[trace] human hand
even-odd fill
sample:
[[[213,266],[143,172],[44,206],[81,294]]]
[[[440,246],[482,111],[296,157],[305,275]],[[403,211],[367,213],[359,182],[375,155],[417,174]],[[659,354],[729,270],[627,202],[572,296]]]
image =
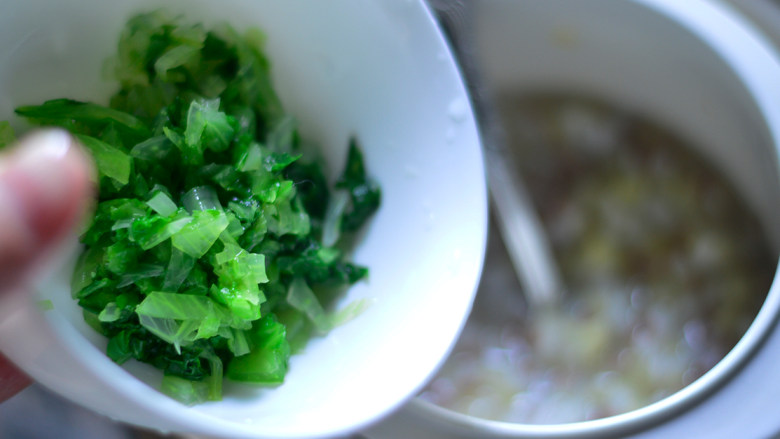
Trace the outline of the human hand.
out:
[[[14,146],[0,155],[0,296],[20,288],[23,279],[33,265],[45,257],[68,232],[77,226],[93,197],[93,170],[90,160],[67,132],[55,128],[36,132],[22,139]],[[11,397],[29,384],[30,380],[0,353],[0,402]]]

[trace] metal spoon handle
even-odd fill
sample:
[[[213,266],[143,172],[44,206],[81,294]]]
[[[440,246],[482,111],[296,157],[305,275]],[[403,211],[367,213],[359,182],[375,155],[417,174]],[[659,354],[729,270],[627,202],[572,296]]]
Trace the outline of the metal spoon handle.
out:
[[[516,166],[506,148],[505,135],[498,122],[488,94],[481,84],[478,69],[475,63],[472,31],[473,3],[460,0],[428,0],[449,39],[454,52],[457,57],[465,80],[467,84],[481,131],[487,168],[488,184],[499,230],[527,300],[533,306],[555,302],[562,293],[563,284],[543,228],[528,196]]]
[[[532,306],[555,302],[562,293],[561,278],[547,241],[544,230],[528,196],[522,181],[516,169],[507,158],[505,153],[496,149],[485,148],[488,171],[488,183],[497,224],[517,276],[528,300]]]

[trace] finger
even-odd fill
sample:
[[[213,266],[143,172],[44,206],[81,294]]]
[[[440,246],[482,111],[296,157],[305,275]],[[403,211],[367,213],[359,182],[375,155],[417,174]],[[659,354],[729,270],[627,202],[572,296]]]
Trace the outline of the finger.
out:
[[[11,397],[29,385],[31,382],[30,378],[20,371],[0,353],[0,402],[4,401]]]
[[[29,267],[79,222],[91,200],[93,191],[91,162],[69,134],[63,130],[51,129],[37,132],[22,139],[14,149],[0,156],[0,294],[19,283]]]
[[[0,293],[7,292],[21,281],[28,268],[79,221],[92,197],[92,170],[91,163],[69,134],[61,130],[47,130],[34,133],[21,140],[13,149],[0,155]],[[0,402],[9,398],[30,384],[30,379],[0,353]]]

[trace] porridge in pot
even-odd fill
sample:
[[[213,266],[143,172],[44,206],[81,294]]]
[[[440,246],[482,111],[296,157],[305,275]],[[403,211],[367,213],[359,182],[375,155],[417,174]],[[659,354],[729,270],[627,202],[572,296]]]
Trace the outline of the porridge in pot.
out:
[[[497,102],[509,143],[544,226],[568,290],[559,303],[528,309],[499,238],[493,232],[476,305],[454,352],[420,397],[442,407],[481,418],[528,424],[558,424],[602,418],[637,409],[669,396],[699,378],[725,356],[751,324],[771,284],[776,257],[753,214],[718,171],[680,139],[650,121],[591,100],[556,96],[508,96]]]

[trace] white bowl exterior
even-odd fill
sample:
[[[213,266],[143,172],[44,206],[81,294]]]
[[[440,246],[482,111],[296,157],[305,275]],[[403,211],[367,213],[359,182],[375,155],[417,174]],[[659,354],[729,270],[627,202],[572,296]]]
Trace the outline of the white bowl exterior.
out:
[[[486,193],[478,134],[459,75],[448,49],[425,6],[419,1],[296,0],[281,2],[241,0],[218,2],[199,0],[109,2],[90,0],[46,3],[4,0],[0,17],[0,120],[10,119],[18,127],[23,126],[12,114],[14,107],[60,97],[105,102],[115,87],[101,78],[102,61],[114,52],[120,28],[131,14],[164,6],[191,21],[212,24],[228,22],[240,29],[255,25],[265,31],[275,81],[286,108],[299,119],[303,137],[322,145],[333,177],[341,169],[349,136],[356,133],[364,149],[367,167],[383,187],[382,204],[354,255],[355,261],[370,267],[370,278],[352,288],[340,304],[364,298],[374,303],[352,321],[311,342],[302,353],[293,357],[285,385],[269,390],[228,385],[224,401],[187,408],[156,392],[161,374],[141,364],[128,365],[134,376],[114,364],[101,352],[106,342],[83,323],[78,307],[70,299],[65,275],[45,284],[39,297],[53,301],[54,309],[41,314],[27,297],[15,296],[3,302],[0,323],[0,349],[37,380],[74,401],[119,420],[155,428],[224,436],[261,437],[327,436],[346,432],[376,420],[416,393],[449,352],[469,312],[481,268],[487,226]]]
[[[475,20],[472,37],[476,43],[476,62],[488,93],[556,91],[592,96],[647,116],[681,135],[724,171],[757,214],[775,249],[780,248],[780,179],[778,171],[780,136],[780,68],[778,55],[761,33],[722,2],[714,0],[637,0],[627,1],[595,0],[580,2],[561,0],[530,1],[484,0],[473,3]],[[734,374],[774,327],[780,308],[780,282],[776,276],[763,307],[742,340],[718,365],[690,386],[658,403],[618,416],[579,423],[555,425],[527,425],[487,421],[446,410],[416,398],[387,421],[367,432],[372,439],[395,437],[457,438],[480,437],[602,437],[636,431],[675,416],[710,394]]]

